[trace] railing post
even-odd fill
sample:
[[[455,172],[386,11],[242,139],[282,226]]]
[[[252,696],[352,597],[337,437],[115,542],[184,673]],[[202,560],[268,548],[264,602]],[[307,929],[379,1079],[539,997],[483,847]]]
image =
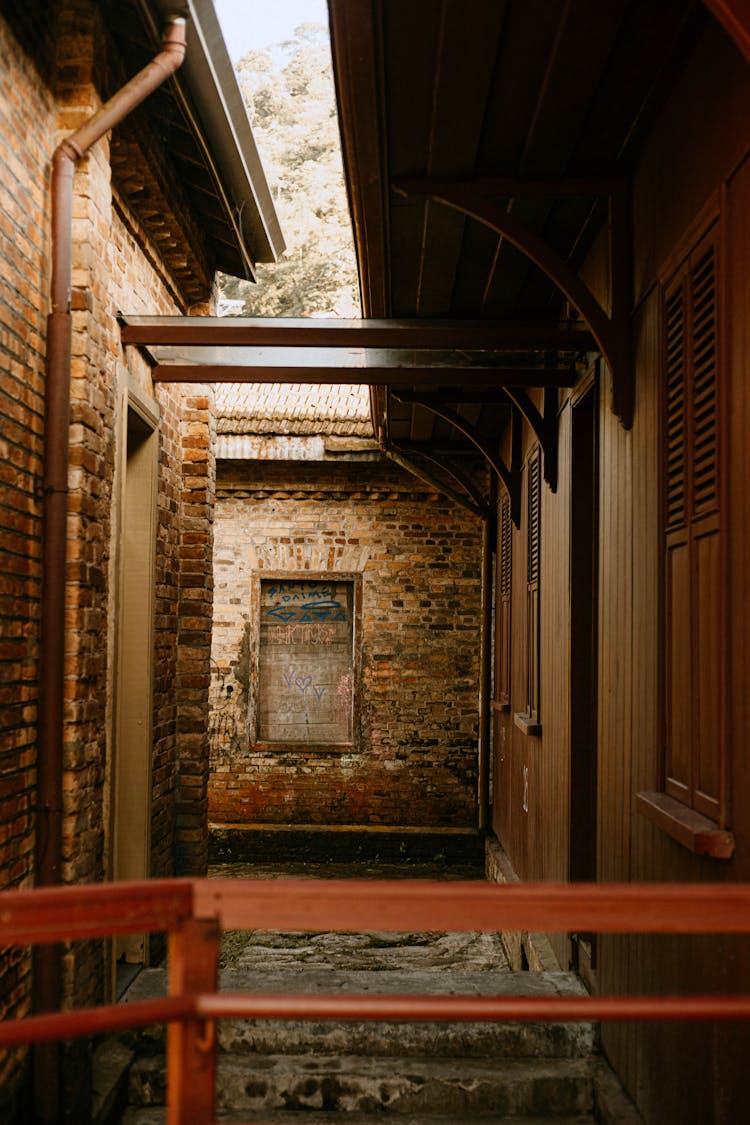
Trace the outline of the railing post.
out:
[[[216,1064],[215,1021],[192,1018],[169,1023],[167,1038],[167,1125],[213,1125],[215,1111],[215,1082]],[[217,992],[220,932],[217,920],[189,918],[182,922],[179,929],[172,931],[169,936],[168,962],[170,995],[185,995]]]

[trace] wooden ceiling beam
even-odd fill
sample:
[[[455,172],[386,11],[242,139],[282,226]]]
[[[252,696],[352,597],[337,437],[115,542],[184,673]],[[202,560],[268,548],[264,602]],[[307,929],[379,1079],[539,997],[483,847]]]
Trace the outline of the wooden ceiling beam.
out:
[[[575,368],[564,369],[542,368],[531,369],[500,367],[480,370],[488,370],[495,373],[495,379],[490,381],[486,391],[471,389],[472,382],[473,368],[458,368],[463,377],[454,384],[453,393],[448,386],[438,392],[443,401],[447,400],[456,403],[467,403],[497,401],[503,398],[502,388],[509,387],[525,388],[540,387],[570,388],[575,385],[577,374]],[[421,372],[423,368],[413,368],[412,372]],[[407,400],[401,395],[403,401]]]
[[[562,327],[556,324],[524,324],[475,320],[343,320],[287,318],[143,317],[123,315],[121,330],[122,343],[144,346],[220,346],[339,347],[429,349],[493,351],[555,350],[579,352],[594,350],[596,346],[591,333],[584,329]]]
[[[215,383],[257,383],[351,385],[385,386],[407,390],[403,401],[422,401],[425,392],[437,387],[485,386],[489,388],[508,387],[542,386],[542,370],[537,371],[533,379],[521,379],[517,370],[508,372],[501,368],[470,368],[297,366],[215,365],[202,364],[158,363],[151,370],[154,382]],[[452,402],[482,402],[483,398],[463,398],[458,394],[448,398]],[[408,394],[408,388],[423,388],[423,394],[414,396]],[[561,384],[553,378],[551,386],[571,386],[569,380]]]

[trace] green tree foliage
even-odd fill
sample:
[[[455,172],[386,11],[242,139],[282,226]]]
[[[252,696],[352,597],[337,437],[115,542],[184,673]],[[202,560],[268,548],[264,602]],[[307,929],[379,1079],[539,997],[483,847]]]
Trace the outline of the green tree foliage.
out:
[[[272,50],[251,51],[238,63],[238,78],[267,177],[270,183],[287,248],[279,263],[259,266],[257,285],[226,276],[221,278],[220,295],[224,300],[242,300],[234,313],[251,316],[321,316],[356,317],[360,315],[356,266],[341,161],[337,118],[327,29],[323,25],[306,23],[296,29],[294,38]]]

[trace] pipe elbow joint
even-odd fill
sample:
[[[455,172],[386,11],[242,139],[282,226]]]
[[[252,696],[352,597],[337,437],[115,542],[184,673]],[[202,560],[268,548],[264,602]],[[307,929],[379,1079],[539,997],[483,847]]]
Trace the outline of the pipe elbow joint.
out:
[[[186,16],[176,13],[168,16],[162,40],[162,51],[170,56],[175,70],[179,68],[183,62],[186,50]]]

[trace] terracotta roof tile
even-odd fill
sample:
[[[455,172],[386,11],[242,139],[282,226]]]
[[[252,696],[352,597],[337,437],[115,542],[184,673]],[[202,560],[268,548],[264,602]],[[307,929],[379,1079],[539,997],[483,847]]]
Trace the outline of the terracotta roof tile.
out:
[[[372,436],[368,387],[359,385],[339,385],[265,384],[223,384],[217,387],[216,396],[217,431],[221,433],[334,434]]]

